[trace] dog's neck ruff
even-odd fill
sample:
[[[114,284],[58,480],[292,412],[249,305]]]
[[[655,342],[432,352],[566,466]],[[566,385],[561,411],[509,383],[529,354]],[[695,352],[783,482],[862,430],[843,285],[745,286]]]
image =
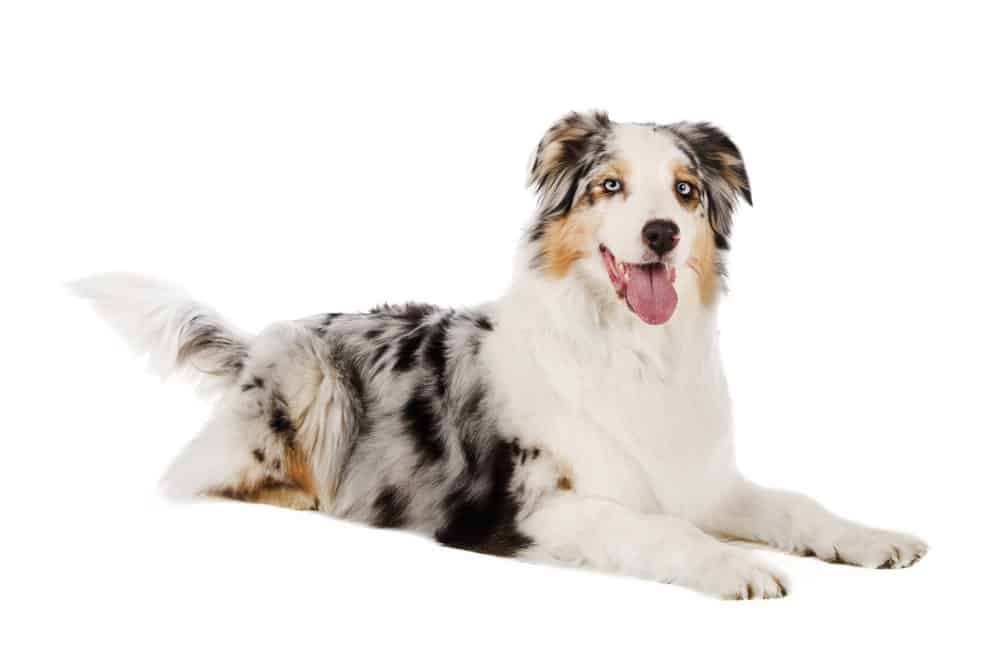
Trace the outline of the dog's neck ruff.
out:
[[[525,343],[529,345],[534,333],[560,341],[567,353],[579,358],[597,359],[604,357],[612,364],[617,356],[632,351],[656,366],[663,362],[677,370],[678,365],[700,365],[708,354],[714,358],[717,338],[717,303],[704,304],[700,298],[697,274],[686,266],[676,271],[677,302],[675,311],[665,324],[649,325],[627,308],[620,299],[589,286],[584,278],[571,273],[563,278],[554,278],[530,267],[527,254],[518,257],[513,283],[499,303],[501,323],[513,323],[523,330]]]

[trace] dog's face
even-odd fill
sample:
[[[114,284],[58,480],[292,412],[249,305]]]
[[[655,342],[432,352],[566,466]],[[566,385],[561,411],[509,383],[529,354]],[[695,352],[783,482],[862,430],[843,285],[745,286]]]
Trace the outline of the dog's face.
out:
[[[604,113],[570,114],[551,128],[541,140],[533,163],[531,179],[540,197],[538,220],[529,232],[529,243],[536,244],[534,266],[556,280],[572,275],[585,281],[590,289],[617,299],[648,325],[664,324],[674,312],[679,297],[673,285],[679,271],[691,270],[698,274],[701,300],[708,302],[714,297],[722,270],[720,251],[727,250],[732,208],[738,196],[750,201],[749,183],[739,150],[722,132],[706,124],[681,124],[665,126],[612,123]]]

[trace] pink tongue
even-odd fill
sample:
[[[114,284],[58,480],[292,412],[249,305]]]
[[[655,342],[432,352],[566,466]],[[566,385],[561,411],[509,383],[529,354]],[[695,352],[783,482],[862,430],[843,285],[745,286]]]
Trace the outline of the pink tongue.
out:
[[[678,296],[666,267],[662,264],[633,265],[625,296],[629,305],[640,318],[648,324],[655,325],[663,324],[671,317],[677,304]]]

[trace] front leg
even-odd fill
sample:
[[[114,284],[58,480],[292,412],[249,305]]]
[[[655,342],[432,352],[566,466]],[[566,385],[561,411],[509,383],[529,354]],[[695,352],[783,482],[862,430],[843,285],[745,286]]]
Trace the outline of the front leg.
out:
[[[815,556],[826,561],[875,568],[905,568],[917,562],[927,551],[928,545],[918,538],[902,533],[872,528],[838,517],[810,498],[801,494],[769,489],[741,480],[717,507],[697,524],[704,530],[719,536],[768,544],[782,550],[800,555]]]
[[[712,595],[729,599],[775,598],[786,595],[787,585],[783,575],[745,550],[719,542],[682,519],[660,514],[642,514],[611,501],[568,493],[560,493],[548,497],[519,523],[519,529],[531,538],[533,545],[520,555],[531,560],[584,566],[669,583],[674,583]]]

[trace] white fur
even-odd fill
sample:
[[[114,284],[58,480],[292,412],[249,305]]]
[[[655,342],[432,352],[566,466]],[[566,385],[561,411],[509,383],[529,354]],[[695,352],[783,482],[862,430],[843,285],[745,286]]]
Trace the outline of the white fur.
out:
[[[148,371],[163,379],[176,372],[184,373],[209,393],[224,385],[215,379],[215,369],[220,360],[216,354],[206,351],[191,358],[189,367],[178,367],[177,353],[187,326],[196,317],[231,333],[236,341],[245,343],[249,338],[208,306],[197,301],[179,287],[143,275],[121,272],[108,272],[87,277],[69,284],[70,290],[79,297],[87,299],[95,310],[126,342],[134,353],[148,358]]]

